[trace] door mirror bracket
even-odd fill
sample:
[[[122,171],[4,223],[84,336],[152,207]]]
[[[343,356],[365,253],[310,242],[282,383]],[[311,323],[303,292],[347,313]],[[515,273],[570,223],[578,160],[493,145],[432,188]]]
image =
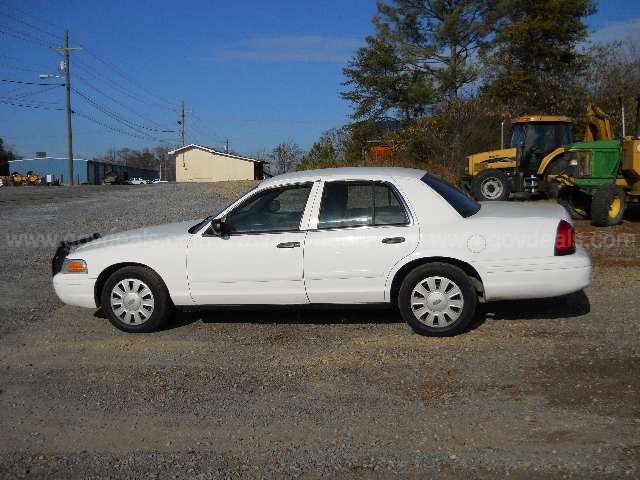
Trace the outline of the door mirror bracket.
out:
[[[217,218],[212,221],[210,230],[212,231],[214,235],[224,238],[228,237],[228,226],[226,220],[226,216],[221,218]]]

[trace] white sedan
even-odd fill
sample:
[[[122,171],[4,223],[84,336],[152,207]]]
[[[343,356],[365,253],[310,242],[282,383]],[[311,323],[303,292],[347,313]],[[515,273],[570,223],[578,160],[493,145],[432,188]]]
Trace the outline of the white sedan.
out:
[[[60,246],[53,260],[53,285],[60,300],[70,305],[92,308],[101,307],[116,327],[129,332],[149,332],[162,327],[173,308],[186,310],[210,306],[247,305],[395,304],[409,325],[420,334],[442,336],[463,332],[472,320],[478,301],[551,297],[579,291],[590,284],[592,262],[583,249],[575,245],[573,225],[565,209],[556,204],[476,203],[451,185],[422,170],[394,168],[343,168],[296,172],[268,179],[219,213],[203,220],[149,227],[103,237],[96,235]]]

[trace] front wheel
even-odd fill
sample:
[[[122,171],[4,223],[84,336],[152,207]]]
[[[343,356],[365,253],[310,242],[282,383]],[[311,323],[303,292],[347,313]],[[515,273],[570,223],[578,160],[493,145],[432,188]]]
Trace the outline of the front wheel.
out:
[[[608,184],[599,188],[593,196],[591,215],[593,225],[603,227],[617,225],[622,221],[626,207],[626,196],[624,191],[619,187],[614,184]]]
[[[140,332],[150,332],[160,329],[166,322],[171,308],[168,293],[164,284],[158,275],[148,268],[133,266],[120,268],[108,278],[104,285],[101,297],[101,306],[112,324],[117,328],[124,331],[133,333]]]
[[[407,275],[402,284],[398,297],[398,307],[404,319],[416,333],[429,336],[451,336],[464,332],[474,317],[477,303],[477,294],[468,276],[458,267],[443,263],[433,263],[417,267]]]
[[[503,201],[509,198],[511,191],[511,185],[508,177],[506,173],[497,169],[488,169],[482,171],[474,177],[471,183],[471,190],[475,199],[479,201]]]

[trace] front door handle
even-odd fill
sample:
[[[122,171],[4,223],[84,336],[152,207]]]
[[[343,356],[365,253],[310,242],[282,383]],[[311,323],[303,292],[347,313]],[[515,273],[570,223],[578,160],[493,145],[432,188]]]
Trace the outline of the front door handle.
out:
[[[405,239],[404,237],[391,237],[387,238],[382,239],[382,243],[387,244],[395,244],[402,243],[406,240]]]
[[[285,242],[277,244],[277,248],[295,248],[300,247],[300,242],[295,241],[293,242]]]

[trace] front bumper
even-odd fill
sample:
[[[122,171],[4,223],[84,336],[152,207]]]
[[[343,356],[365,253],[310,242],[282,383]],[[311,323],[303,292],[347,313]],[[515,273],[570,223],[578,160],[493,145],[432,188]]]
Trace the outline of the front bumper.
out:
[[[95,283],[96,279],[90,279],[84,274],[68,274],[58,273],[53,278],[53,285],[57,296],[63,303],[74,306],[89,308],[96,308],[97,306],[95,301],[94,292]]]
[[[505,263],[484,266],[483,282],[485,290],[486,301],[543,298],[561,296],[579,291],[589,286],[591,282],[592,270],[591,259],[582,247],[577,247],[576,252],[571,255],[561,256],[516,263]]]
[[[94,233],[93,235],[79,239],[75,241],[64,241],[60,243],[51,261],[53,280],[53,284],[56,294],[62,302],[69,305],[90,308],[97,308],[94,295],[95,279],[90,279],[86,274],[60,273],[65,259],[73,247],[87,243],[101,237],[99,233]]]

